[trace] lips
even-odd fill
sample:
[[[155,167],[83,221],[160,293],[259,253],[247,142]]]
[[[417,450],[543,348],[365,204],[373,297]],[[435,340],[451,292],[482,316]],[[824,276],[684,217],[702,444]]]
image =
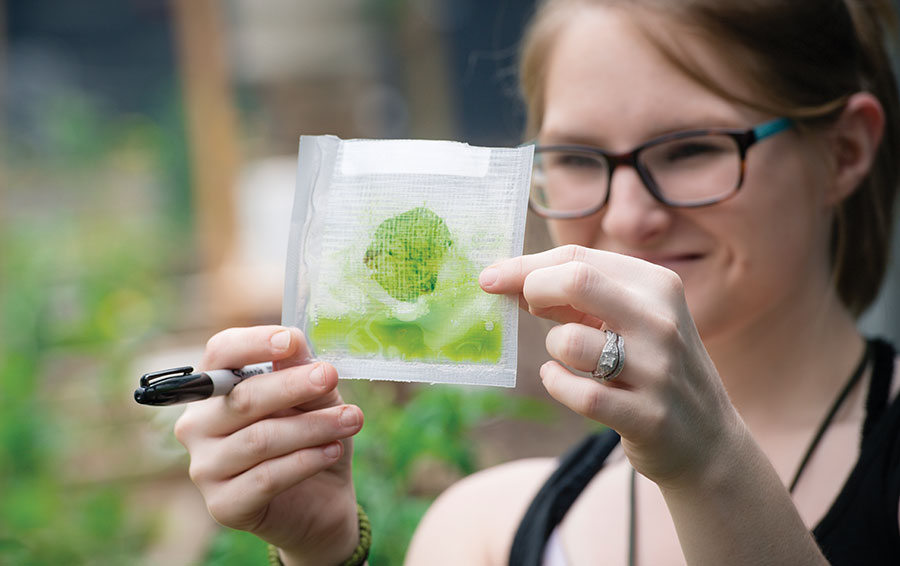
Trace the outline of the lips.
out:
[[[696,252],[680,252],[676,253],[671,253],[649,254],[643,253],[627,254],[642,260],[676,271],[703,258],[704,254]]]

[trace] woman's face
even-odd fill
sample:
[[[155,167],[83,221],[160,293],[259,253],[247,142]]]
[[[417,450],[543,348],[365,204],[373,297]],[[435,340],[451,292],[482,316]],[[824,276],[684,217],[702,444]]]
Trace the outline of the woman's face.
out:
[[[736,196],[711,206],[691,209],[666,207],[652,197],[632,167],[620,166],[614,172],[607,207],[589,218],[550,222],[550,231],[557,244],[573,243],[631,255],[664,266],[678,273],[684,282],[687,300],[700,331],[706,340],[765,324],[768,316],[780,315],[813,292],[826,292],[830,276],[826,250],[831,213],[823,198],[828,179],[811,142],[792,129],[759,142],[748,151],[744,183]],[[628,151],[644,141],[674,131],[715,127],[748,128],[773,118],[727,100],[686,76],[652,45],[623,12],[608,8],[586,8],[573,15],[561,30],[549,59],[545,88],[545,104],[539,140],[541,144],[585,144],[616,152]],[[728,90],[747,92],[737,70],[707,54],[703,63]],[[683,32],[678,40],[695,48],[701,46]]]

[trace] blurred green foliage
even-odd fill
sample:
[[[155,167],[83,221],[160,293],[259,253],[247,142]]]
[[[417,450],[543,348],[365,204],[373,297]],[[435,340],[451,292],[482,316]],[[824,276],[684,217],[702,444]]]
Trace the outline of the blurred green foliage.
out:
[[[95,446],[82,445],[84,430],[116,428],[115,416],[130,396],[122,382],[142,344],[163,332],[176,302],[167,274],[179,255],[169,233],[165,211],[142,200],[182,174],[175,169],[158,167],[178,144],[169,142],[178,136],[146,116],[109,114],[82,92],[68,92],[46,97],[40,120],[26,135],[3,139],[4,202],[0,212],[0,564],[29,565],[134,563],[153,538],[157,526],[147,514],[140,517],[130,511],[128,478],[92,478],[78,466]],[[118,444],[109,449],[110,458],[121,457]],[[68,404],[74,390],[79,397],[74,405]]]
[[[130,396],[122,380],[144,344],[166,332],[180,301],[170,276],[189,260],[181,215],[168,213],[177,198],[165,197],[149,210],[122,200],[117,182],[138,182],[150,171],[151,190],[161,190],[177,173],[179,149],[152,123],[134,115],[110,124],[86,101],[71,100],[48,110],[58,129],[45,133],[55,151],[43,153],[21,148],[7,154],[6,171],[18,182],[51,187],[38,214],[20,215],[4,212],[0,228],[0,565],[137,564],[157,540],[163,510],[131,509],[128,478],[90,482],[74,466],[83,441],[73,430],[85,426],[78,416],[60,408],[59,391],[79,382],[97,422],[117,413]],[[543,405],[498,390],[426,385],[410,386],[354,381],[341,384],[346,399],[363,407],[368,421],[355,442],[354,466],[358,497],[372,518],[374,537],[371,565],[401,564],[413,530],[437,493],[420,488],[422,464],[438,462],[445,478],[461,477],[478,469],[477,428],[491,418],[537,418],[548,413]],[[223,528],[211,543],[203,562],[210,566],[265,564],[266,544],[249,534]],[[68,361],[74,362],[71,375],[56,374]],[[115,444],[104,457],[115,458],[121,447]]]
[[[164,331],[178,301],[164,274],[175,254],[151,219],[54,218],[41,221],[6,222],[0,233],[0,399],[0,564],[133,564],[152,545],[158,526],[148,516],[138,520],[128,507],[128,483],[76,483],[68,472],[68,456],[79,449],[70,433],[73,417],[59,410],[53,399],[52,359],[67,355],[87,364],[87,372],[105,386],[95,389],[96,403],[113,414],[130,392],[122,390],[121,377],[143,344]],[[354,468],[358,497],[372,518],[374,537],[370,563],[376,566],[400,564],[413,531],[435,494],[416,492],[417,469],[422,462],[439,462],[448,476],[461,477],[478,469],[477,428],[492,418],[540,418],[548,414],[546,405],[499,390],[350,381],[341,384],[346,399],[361,406],[367,415],[366,426],[355,440]],[[212,566],[234,566],[265,563],[265,543],[246,533],[223,529],[213,542],[203,563]]]
[[[98,407],[121,405],[121,387],[115,387],[141,342],[160,329],[165,318],[168,290],[158,276],[165,254],[139,225],[56,218],[39,221],[5,222],[0,233],[0,427],[0,564],[118,564],[138,556],[151,537],[152,525],[135,522],[126,508],[126,484],[96,484],[73,479],[68,457],[79,448],[67,444],[69,430],[74,424],[54,400],[55,386],[49,382],[52,360],[63,356],[81,362],[101,387],[91,389]],[[54,377],[79,379],[77,370],[72,375]]]
[[[10,182],[0,213],[0,565],[139,564],[163,530],[152,510],[131,508],[129,477],[89,479],[77,467],[79,453],[88,449],[73,431],[84,425],[59,396],[74,389],[83,394],[92,419],[114,428],[114,417],[131,396],[122,379],[145,344],[166,332],[180,301],[171,276],[190,262],[190,205],[186,154],[179,106],[168,97],[157,116],[111,115],[88,97],[70,92],[50,97],[38,129],[30,139],[2,139],[4,182]],[[376,566],[400,564],[414,529],[436,493],[419,486],[424,464],[438,463],[445,480],[470,474],[478,468],[477,428],[492,418],[540,418],[548,414],[545,405],[497,390],[441,386],[406,386],[358,381],[341,384],[346,400],[359,404],[367,415],[366,425],[355,441],[354,463],[357,495],[372,519],[374,535],[370,563]],[[212,566],[265,564],[265,544],[249,534],[223,528],[212,542],[202,563]],[[100,458],[114,458],[125,446],[114,443]],[[387,10],[396,3],[390,0],[381,7]]]

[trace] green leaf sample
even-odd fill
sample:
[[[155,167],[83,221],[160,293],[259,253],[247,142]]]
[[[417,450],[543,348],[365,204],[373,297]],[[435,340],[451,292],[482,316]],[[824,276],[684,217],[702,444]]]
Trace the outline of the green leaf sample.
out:
[[[418,207],[386,220],[378,227],[364,257],[364,262],[370,270],[372,278],[381,285],[388,294],[400,301],[415,302],[421,295],[433,292],[437,283],[438,275],[446,250],[452,246],[449,230],[443,220],[428,208]]]
[[[331,292],[332,301],[343,299],[352,304],[337,315],[326,308],[311,311],[308,333],[314,348],[329,355],[347,353],[357,356],[407,360],[494,363],[499,361],[502,352],[503,310],[502,298],[485,293],[477,283],[478,270],[465,255],[442,218],[426,207],[418,207],[387,219],[378,225],[362,258],[347,254],[343,279]]]

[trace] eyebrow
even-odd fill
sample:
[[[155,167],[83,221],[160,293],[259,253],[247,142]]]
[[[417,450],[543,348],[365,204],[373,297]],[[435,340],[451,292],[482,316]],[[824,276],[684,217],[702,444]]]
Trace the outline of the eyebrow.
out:
[[[686,122],[678,122],[664,128],[655,128],[647,135],[641,136],[638,141],[631,145],[636,145],[655,138],[677,132],[723,128],[743,129],[751,126],[741,123],[737,123],[734,119],[728,120],[721,117],[710,117]],[[609,148],[611,144],[605,143],[601,129],[594,132],[575,131],[569,132],[562,131],[556,132],[551,131],[547,136],[541,130],[534,138],[544,145],[582,145],[601,148]]]

